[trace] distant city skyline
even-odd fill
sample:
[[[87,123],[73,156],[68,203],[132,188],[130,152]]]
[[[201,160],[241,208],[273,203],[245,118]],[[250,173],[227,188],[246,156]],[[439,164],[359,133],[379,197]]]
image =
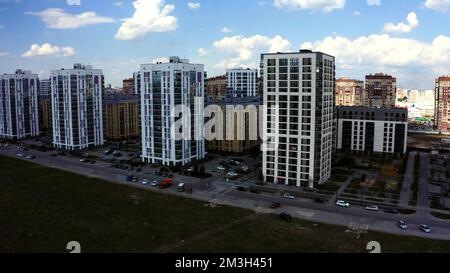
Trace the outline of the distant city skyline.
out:
[[[363,80],[365,75],[382,72],[398,78],[398,87],[410,89],[434,89],[434,78],[450,74],[450,39],[449,26],[450,1],[438,0],[410,0],[406,6],[401,0],[378,1],[356,0],[325,0],[320,2],[293,0],[217,0],[213,1],[199,0],[105,0],[101,1],[83,0],[44,0],[40,1],[22,0],[0,0],[0,73],[12,73],[19,68],[37,73],[41,78],[49,76],[51,70],[71,67],[73,63],[86,63],[103,70],[106,84],[119,87],[123,79],[130,78],[141,65],[172,56],[187,58],[193,63],[204,64],[209,77],[222,75],[230,68],[259,68],[260,54],[267,52],[288,52],[297,51],[301,48],[310,48],[336,57],[336,76]]]

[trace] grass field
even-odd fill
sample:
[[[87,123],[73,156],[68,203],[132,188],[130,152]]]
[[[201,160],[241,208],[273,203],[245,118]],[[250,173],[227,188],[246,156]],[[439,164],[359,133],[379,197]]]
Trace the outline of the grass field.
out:
[[[450,242],[428,240],[377,233],[362,234],[358,239],[357,234],[345,232],[346,228],[297,220],[289,224],[280,221],[273,216],[257,215],[250,211],[228,207],[213,207],[205,203],[145,191],[47,168],[10,158],[0,157],[1,178],[0,183],[0,252],[68,252],[65,248],[68,241],[80,241],[83,252],[297,252],[366,252],[366,243],[373,240],[380,242],[384,252],[450,252]]]

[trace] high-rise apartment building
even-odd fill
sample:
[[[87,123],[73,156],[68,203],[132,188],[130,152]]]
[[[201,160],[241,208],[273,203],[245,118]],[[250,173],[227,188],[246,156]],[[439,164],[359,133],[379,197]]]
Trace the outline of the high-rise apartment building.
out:
[[[53,143],[55,147],[63,149],[73,150],[84,149],[90,146],[98,146],[104,144],[103,118],[103,100],[104,78],[102,70],[96,69],[89,65],[75,64],[73,69],[67,69],[53,70],[51,73],[52,99]]]
[[[40,131],[39,125],[38,94],[38,76],[29,71],[17,70],[14,74],[8,74],[0,75],[0,137],[10,139],[18,139],[26,137],[39,135]]]
[[[450,75],[447,76],[442,76],[436,79],[435,88],[435,125],[438,131],[450,131]]]
[[[105,124],[105,132],[106,138],[116,140],[128,139],[140,137],[140,99],[140,95],[116,94],[106,95],[104,104]]]
[[[134,72],[133,75],[134,92],[134,94],[140,94],[141,86],[141,77],[139,72]]]
[[[49,79],[39,79],[39,92],[38,96],[46,97],[50,97],[51,95],[51,80]]]
[[[396,104],[396,89],[397,91],[396,82],[396,78],[386,74],[381,73],[377,73],[373,75],[366,75],[364,102],[364,107],[383,107],[394,108]]]
[[[134,78],[128,78],[130,79],[125,79],[123,80],[123,84],[122,93],[127,94],[133,94],[135,91]]]
[[[187,60],[176,57],[170,57],[168,63],[145,64],[141,65],[140,75],[141,83],[141,123],[142,145],[142,157],[145,162],[167,165],[184,165],[194,160],[205,158],[205,143],[203,135],[204,121],[203,115],[204,109],[204,64],[192,64]],[[172,132],[172,128],[175,133],[182,132],[182,136],[176,137]]]
[[[341,106],[362,106],[364,101],[364,82],[362,81],[344,78],[336,79],[336,105]]]
[[[225,102],[213,103],[215,105],[219,106],[223,114],[223,117],[221,135],[212,140],[206,142],[208,152],[209,151],[213,151],[240,154],[248,153],[260,150],[260,142],[257,135],[258,125],[259,118],[258,120],[260,101],[260,97],[249,97],[245,98],[228,98]],[[250,128],[256,128],[253,135]],[[256,125],[256,127],[251,126]]]
[[[207,98],[208,99],[212,102],[223,102],[225,99],[227,95],[227,79],[226,75],[206,79],[205,82],[205,94]]]
[[[325,183],[331,176],[331,161],[333,142],[333,114],[335,91],[335,57],[323,53],[306,50],[300,50],[299,52],[289,53],[277,53],[261,54],[261,71],[264,81],[264,105],[268,107],[264,112],[264,116],[263,141],[263,173],[266,182],[312,188],[317,184]]]
[[[252,69],[246,68],[248,69],[229,69],[226,71],[227,79],[227,86],[228,96],[236,98],[237,97],[243,98],[244,97],[252,97],[257,96],[257,92],[258,70],[256,69]]]

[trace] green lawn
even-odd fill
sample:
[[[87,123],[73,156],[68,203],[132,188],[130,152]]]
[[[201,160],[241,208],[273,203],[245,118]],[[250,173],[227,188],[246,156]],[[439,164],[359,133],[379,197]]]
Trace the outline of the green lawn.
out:
[[[65,247],[68,241],[79,241],[84,252],[152,252],[156,251],[179,252],[349,252],[365,252],[366,243],[375,239],[381,243],[383,251],[402,252],[445,252],[450,250],[450,242],[436,241],[377,233],[362,234],[359,239],[356,234],[345,232],[346,228],[297,220],[289,224],[281,222],[273,216],[257,215],[247,210],[228,207],[212,207],[200,202],[145,191],[47,168],[10,158],[0,157],[1,178],[0,183],[0,252],[66,252]]]

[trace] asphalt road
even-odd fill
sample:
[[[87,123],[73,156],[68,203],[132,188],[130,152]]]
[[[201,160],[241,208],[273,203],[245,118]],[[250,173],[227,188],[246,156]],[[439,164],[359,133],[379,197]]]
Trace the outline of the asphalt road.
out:
[[[256,194],[237,191],[234,183],[224,181],[221,176],[215,176],[216,180],[209,179],[209,183],[196,179],[175,175],[175,182],[183,182],[194,189],[193,194],[179,193],[175,187],[163,190],[142,185],[141,179],[145,178],[151,181],[162,181],[161,177],[155,175],[133,172],[134,176],[140,179],[138,183],[132,183],[126,182],[126,176],[132,172],[118,169],[110,168],[110,163],[99,161],[95,164],[80,162],[78,158],[64,156],[52,157],[50,153],[35,151],[24,152],[11,145],[7,147],[0,147],[0,154],[16,158],[18,152],[35,154],[36,158],[31,162],[91,177],[97,177],[114,183],[123,184],[157,192],[162,192],[213,203],[230,205],[254,210],[261,213],[278,213],[285,212],[290,214],[294,217],[328,224],[343,225],[341,226],[367,225],[368,230],[381,231],[390,233],[438,239],[450,240],[450,221],[439,220],[424,212],[411,215],[388,214],[381,211],[375,212],[367,211],[362,207],[353,205],[348,208],[341,208],[331,204],[318,204],[308,199],[298,199],[292,200],[283,198],[279,195],[265,194]],[[421,233],[417,227],[421,224],[429,224],[433,230],[431,234]],[[405,220],[410,228],[406,231],[400,230],[396,225],[397,220]],[[283,206],[275,211],[269,208],[273,202],[280,202]],[[421,174],[427,171],[421,169]],[[426,156],[421,160],[427,160]]]

